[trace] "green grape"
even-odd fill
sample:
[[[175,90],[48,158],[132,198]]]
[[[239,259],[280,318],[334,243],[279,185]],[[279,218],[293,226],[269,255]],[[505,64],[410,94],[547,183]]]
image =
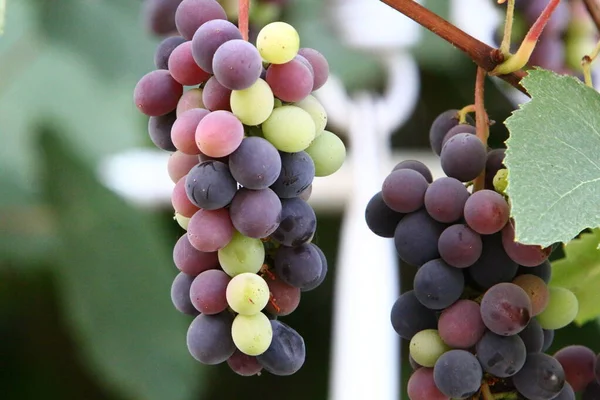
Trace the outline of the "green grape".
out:
[[[175,214],[174,218],[180,226],[182,228],[187,231],[189,222],[191,218],[187,217],[184,216],[179,213],[175,212]]]
[[[238,349],[243,353],[250,356],[257,356],[265,352],[269,347],[271,343],[273,334],[271,323],[264,313],[260,312],[253,315],[246,315],[238,314],[234,319],[231,330],[233,342]]]
[[[259,313],[267,304],[269,300],[270,294],[269,288],[265,280],[260,276],[254,273],[242,273],[232,278],[227,287],[226,292],[227,302],[230,308],[237,313],[245,315],[253,315]]]
[[[548,304],[544,311],[539,314],[536,318],[543,329],[549,329],[554,330],[563,328],[572,322],[575,318],[579,310],[578,300],[574,293],[565,288],[557,287],[549,287],[549,299]]]
[[[495,191],[500,192],[498,193],[504,194],[506,189],[508,185],[508,170],[506,169],[500,169],[496,174],[493,179],[493,183]]]
[[[246,89],[242,90],[233,90],[230,97],[230,104],[232,112],[243,124],[253,126],[261,125],[272,113],[275,99],[270,87],[264,80],[259,78],[253,85]]]
[[[316,129],[316,133],[315,137],[318,137],[324,130],[327,124],[328,119],[327,114],[324,108],[318,100],[314,96],[310,95],[304,99],[294,104],[296,106],[301,108],[309,113],[313,119],[315,123]]]
[[[224,247],[218,250],[218,259],[222,268],[228,275],[233,277],[244,272],[257,273],[263,265],[265,256],[265,252],[263,244],[261,240],[247,237],[235,230],[231,241]]]
[[[342,165],[346,156],[346,150],[344,145],[340,138],[334,134],[325,130],[320,136],[315,139],[305,151],[310,155],[315,165],[315,176],[322,177],[330,175],[336,172]]]
[[[303,151],[308,147],[315,137],[315,124],[309,113],[299,107],[287,105],[281,107],[275,108],[267,120],[262,124],[263,136],[279,150],[284,152],[293,153]]]
[[[442,354],[451,349],[450,347],[443,342],[437,330],[435,329],[427,329],[421,331],[414,335],[409,344],[409,352],[413,359],[421,366],[430,368],[434,366],[436,361]]]
[[[300,47],[300,40],[298,32],[290,25],[284,22],[273,22],[263,27],[258,34],[256,42],[256,46],[262,58],[267,62],[274,64],[283,64],[292,60],[297,54]]]
[[[277,108],[283,106],[283,102],[279,99],[275,98],[274,107],[275,108]]]

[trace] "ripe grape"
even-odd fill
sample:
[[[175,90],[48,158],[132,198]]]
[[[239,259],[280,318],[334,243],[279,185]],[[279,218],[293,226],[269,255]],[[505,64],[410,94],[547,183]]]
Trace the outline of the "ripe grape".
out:
[[[596,355],[589,347],[578,345],[571,345],[563,348],[554,354],[554,358],[560,363],[564,371],[566,380],[575,392],[580,392],[584,390],[588,384],[595,380],[594,368],[596,360]]]
[[[280,151],[292,153],[302,151],[308,148],[315,137],[316,131],[316,126],[310,114],[302,109],[295,106],[286,105],[274,109],[271,114],[262,125],[263,135],[270,142]]]
[[[397,170],[404,169],[411,169],[416,171],[420,173],[425,178],[428,183],[433,183],[433,177],[431,172],[427,166],[421,162],[416,160],[404,160],[399,163],[393,168],[392,172]]]
[[[595,400],[600,399],[600,383],[598,382],[591,382],[586,388],[583,392],[581,398],[581,400]]]
[[[257,356],[264,353],[270,346],[273,336],[273,330],[269,319],[261,312],[251,315],[238,314],[234,320],[231,329],[231,335],[235,344],[236,348],[246,355]]]
[[[544,344],[544,332],[540,325],[534,317],[525,328],[518,334],[524,342],[527,352],[528,353],[532,353],[541,352]]]
[[[450,306],[461,297],[464,287],[464,276],[461,270],[450,266],[440,259],[434,259],[422,265],[416,273],[413,286],[416,297],[425,307],[435,310],[440,310]]]
[[[190,217],[198,211],[199,207],[193,203],[189,198],[186,191],[187,176],[184,176],[176,183],[173,189],[171,196],[171,202],[174,210],[178,213],[186,217]]]
[[[180,272],[173,281],[171,288],[171,299],[174,306],[181,313],[195,316],[199,313],[192,304],[190,300],[190,287],[195,277]]]
[[[462,182],[472,181],[484,170],[486,161],[487,153],[485,147],[479,138],[469,133],[459,133],[448,140],[443,147],[440,156],[441,166],[445,174]]]
[[[281,200],[281,220],[278,228],[272,233],[271,237],[277,242],[285,246],[294,247],[301,245],[307,242],[312,238],[316,231],[317,221],[315,213],[311,206],[303,200],[299,198],[293,198],[291,199],[285,199]]]
[[[566,382],[559,394],[558,396],[552,398],[552,400],[575,400],[576,398],[574,391],[569,383]],[[585,400],[585,397],[581,399]],[[600,391],[599,394],[600,396]]]
[[[308,95],[302,100],[293,104],[309,113],[312,117],[316,127],[316,137],[318,137],[324,130],[327,124],[328,119],[326,111],[320,102],[312,95]]]
[[[213,19],[202,24],[195,32],[191,41],[192,45],[192,54],[195,61],[200,68],[209,73],[213,74],[213,59],[216,51],[222,44],[230,40],[239,39],[243,38],[238,28],[232,23],[225,19]]]
[[[203,314],[208,315],[218,314],[226,310],[228,305],[226,294],[226,290],[231,278],[220,269],[213,269],[202,272],[195,278],[188,293],[188,297],[195,308]]]
[[[525,274],[529,274],[534,275],[540,277],[547,285],[550,281],[552,273],[551,266],[550,262],[547,260],[537,266],[533,267],[527,267],[519,266],[518,274],[520,275]]]
[[[482,250],[481,255],[478,259],[468,270],[469,275],[474,282],[481,288],[486,289],[502,282],[511,282],[515,276],[519,266],[511,260],[506,254],[502,246],[500,234],[493,235],[485,235],[481,237],[482,241]]]
[[[282,376],[292,375],[300,369],[304,363],[306,354],[304,339],[293,329],[284,323],[277,320],[271,320],[270,323],[272,328],[273,336],[270,346],[265,352],[257,357],[258,362],[262,365],[265,370],[275,375]]]
[[[174,20],[177,7],[178,7],[182,0],[145,0],[143,7],[144,22],[147,30],[148,30],[156,35],[168,35],[176,32],[175,20]]]
[[[201,153],[195,141],[196,128],[201,120],[210,113],[208,110],[201,108],[194,108],[181,113],[173,124],[170,133],[171,138],[175,147],[184,153],[192,155],[197,155]]]
[[[534,275],[525,274],[516,277],[512,282],[524,290],[530,298],[532,305],[532,316],[535,316],[541,313],[547,307],[549,300],[549,289],[542,279]]]
[[[448,345],[453,348],[459,348],[468,349],[475,345],[482,337],[486,329],[481,316],[479,303],[469,300],[459,300],[443,311],[439,319],[437,327],[441,338]]]
[[[259,78],[256,82],[246,89],[232,91],[230,99],[230,105],[233,113],[243,124],[247,125],[256,126],[261,124],[268,119],[274,108],[274,104],[275,100],[271,89],[265,80]]]
[[[387,206],[383,200],[382,192],[377,192],[371,199],[367,205],[365,211],[365,218],[367,225],[372,232],[379,236],[386,238],[390,238],[394,237],[394,233],[399,221],[403,218],[404,214],[396,212]]]
[[[451,398],[458,398],[462,399],[470,397],[479,390],[483,373],[479,362],[475,356],[467,351],[463,350],[450,350],[442,355],[437,361],[434,367],[434,381],[439,390],[447,396]]]
[[[168,69],[172,77],[178,82],[183,85],[189,86],[198,85],[208,80],[211,74],[203,70],[197,65],[192,56],[192,41],[186,41],[174,49],[168,59]]]
[[[474,193],[467,199],[464,209],[464,217],[468,226],[476,232],[485,235],[490,235],[495,233],[501,231],[508,221],[510,212],[508,204],[500,194],[490,190],[484,189]]]
[[[503,336],[497,335],[491,332],[486,332],[476,346],[476,355],[482,366],[485,371],[497,377],[502,378],[513,376],[522,368],[525,363],[527,354],[525,346],[522,339],[518,335],[508,336]]]
[[[213,210],[225,207],[232,201],[237,189],[237,184],[231,175],[228,166],[220,161],[203,161],[191,169],[185,179],[185,190],[190,201],[198,207],[209,210]]]
[[[214,55],[212,65],[214,75],[221,85],[232,90],[239,90],[246,89],[253,85],[260,77],[262,69],[262,61],[258,50],[250,43],[241,39],[235,39],[224,42],[217,50]]]
[[[227,156],[237,149],[241,143],[244,137],[244,129],[243,125],[231,112],[220,110],[214,111],[203,117],[197,126],[195,136],[196,143],[201,152],[206,155],[212,157],[222,157]]]
[[[447,223],[452,223],[457,221],[462,218],[465,204],[470,195],[467,189],[461,182],[456,179],[448,177],[444,177],[436,180],[428,186],[424,196],[424,204],[427,211],[431,217],[440,222]]]
[[[482,253],[483,243],[480,235],[475,232],[465,225],[461,224],[456,224],[450,226],[443,231],[438,240],[438,250],[442,259],[451,266],[458,268],[465,268],[474,264],[480,257]]]
[[[426,329],[415,334],[410,341],[409,346],[410,356],[419,364],[425,367],[433,367],[442,354],[450,350],[450,347],[445,344],[440,337],[439,332],[435,329]]]
[[[270,275],[266,275],[265,278],[269,290],[272,295],[272,298],[266,306],[266,311],[275,316],[283,316],[291,314],[299,305],[301,297],[301,290],[290,285],[281,280],[277,275],[272,274]]]
[[[272,22],[263,27],[257,35],[256,46],[262,58],[267,62],[273,64],[283,64],[292,60],[298,54],[300,41],[298,33],[292,26],[284,22]]]
[[[434,151],[436,155],[440,155],[442,148],[442,143],[444,138],[448,131],[459,123],[458,114],[459,110],[451,109],[440,114],[432,123],[429,133],[429,139],[432,150]],[[473,124],[474,122],[472,118],[467,114],[466,120],[468,124]]]
[[[206,253],[208,252],[202,252],[194,248],[189,241],[187,234],[184,234],[179,238],[174,247],[173,252],[173,260],[176,267],[182,272],[188,275],[196,276],[207,270],[218,268],[218,258],[216,252]]]
[[[199,163],[198,156],[186,154],[180,151],[176,151],[171,154],[167,162],[167,168],[168,174],[171,179],[174,184],[180,179],[189,173],[192,168]]]
[[[315,175],[315,166],[311,157],[305,151],[293,153],[280,152],[281,162],[281,172],[274,183],[269,187],[281,198],[292,198],[298,196],[311,185]]]
[[[393,327],[400,337],[406,340],[411,340],[416,333],[424,330],[437,328],[438,323],[434,311],[427,308],[418,300],[413,289],[404,293],[397,299],[392,308],[390,318]]]
[[[433,369],[421,367],[415,370],[415,372],[409,378],[407,386],[407,393],[410,400],[449,400],[449,398],[439,391],[435,384],[433,376]]]
[[[269,188],[258,190],[254,190],[242,188],[236,192],[230,206],[230,214],[233,225],[239,232],[248,237],[255,238],[265,238],[272,234],[278,228],[281,218],[282,205],[280,200],[275,193]]]
[[[134,103],[141,112],[149,116],[159,116],[164,115],[176,109],[179,99],[183,93],[183,86],[175,80],[167,70],[155,70],[148,73],[141,78],[136,85],[134,91]]]
[[[313,290],[318,287],[323,283],[326,278],[328,270],[328,266],[326,257],[322,250],[318,246],[313,243],[307,243],[317,251],[321,260],[321,271],[319,277],[314,281],[308,284],[301,288],[301,292],[305,292]]]
[[[542,348],[542,352],[546,351],[552,346],[555,334],[554,330],[543,329],[544,339],[544,343]]]
[[[383,199],[387,206],[396,212],[407,213],[416,211],[423,207],[425,193],[428,188],[428,184],[425,178],[419,173],[411,169],[400,169],[393,172],[386,177],[382,186],[382,193]]]
[[[258,137],[247,137],[242,140],[240,145],[229,157],[229,167],[232,175],[243,187],[256,190],[265,189],[274,184],[281,172],[282,166],[282,161],[279,153],[275,147],[265,139]]]
[[[326,82],[328,78],[329,74],[329,65],[326,58],[322,54],[316,50],[311,48],[301,48],[298,50],[298,54],[303,57],[309,62],[312,67],[313,75],[313,85],[312,90],[314,91],[322,87]]]
[[[548,304],[542,313],[537,316],[538,321],[543,329],[560,329],[568,325],[574,320],[579,310],[578,298],[569,290],[565,288],[555,287],[549,287],[549,299]]]
[[[185,39],[190,40],[192,39],[194,34],[200,26],[211,20],[218,19],[226,20],[227,16],[225,11],[221,5],[215,0],[183,0],[177,9],[175,15],[175,21],[178,31]]]
[[[316,249],[309,245],[309,242],[296,247],[291,247],[281,246],[277,251],[274,258],[274,264],[276,273],[283,281],[292,286],[302,289],[312,284],[320,278],[322,269],[322,265],[320,256]]]
[[[487,153],[486,165],[485,170],[485,188],[493,190],[494,189],[493,180],[495,176],[500,169],[506,168],[503,163],[505,155],[505,149],[493,149]]]
[[[156,69],[161,69],[168,70],[168,61],[169,57],[175,48],[186,41],[183,37],[179,36],[171,36],[164,39],[157,47],[154,57],[154,61]],[[180,2],[182,0],[176,0]]]
[[[520,265],[528,267],[533,267],[539,265],[548,258],[552,250],[551,246],[545,248],[535,245],[526,245],[516,242],[513,221],[511,220],[506,224],[502,230],[502,240],[504,248],[510,258]]]
[[[172,140],[171,135],[171,131],[172,127],[176,121],[176,112],[171,112],[161,116],[154,116],[149,118],[148,123],[148,131],[150,139],[157,148],[167,151],[173,152],[177,150],[177,149]]]
[[[551,356],[541,353],[529,353],[524,366],[517,374],[513,376],[512,381],[516,388],[522,395],[531,400],[541,400],[552,399],[560,393],[565,383],[564,372],[559,362]]]
[[[236,349],[234,353],[227,361],[227,363],[231,369],[231,370],[241,376],[251,376],[259,374],[262,369],[262,367],[258,362],[255,356],[249,356],[243,353]]]
[[[315,138],[305,150],[313,160],[315,167],[315,176],[322,177],[331,175],[339,170],[343,164],[346,157],[346,149],[344,144],[338,136],[329,131],[324,130],[319,136]]]
[[[239,314],[246,315],[254,315],[261,311],[267,304],[269,300],[269,289],[264,279],[260,276],[254,273],[243,273],[237,275],[230,280],[226,290],[226,294],[227,302],[233,311]]]
[[[185,91],[177,103],[176,114],[178,116],[191,109],[200,108],[207,108],[203,102],[203,89],[198,88],[194,88],[189,90]]]
[[[213,76],[205,83],[202,93],[202,101],[207,109],[211,111],[223,110],[226,111],[231,111],[230,100],[232,91],[220,84],[216,78]]]
[[[489,330],[499,335],[508,336],[517,334],[525,328],[531,319],[531,303],[526,293],[518,286],[511,283],[499,283],[488,290],[484,295],[481,301],[480,308],[483,322]]]
[[[301,56],[297,56],[289,62],[282,64],[271,64],[267,70],[266,77],[266,81],[272,90],[274,95],[281,100],[285,102],[297,102],[302,100],[308,96],[313,89],[313,83],[314,79],[312,71],[312,66],[304,64],[300,59]]]
[[[219,262],[222,268],[228,275],[232,277],[241,273],[247,272],[256,273],[261,269],[265,258],[265,250],[261,240],[247,237],[236,231],[228,245],[218,251],[218,256]]]
[[[446,134],[443,139],[442,144],[442,150],[444,145],[445,145],[447,141],[458,134],[467,133],[473,135],[477,134],[476,133],[476,127],[472,125],[468,124],[460,124],[451,128]]]
[[[431,218],[425,210],[420,210],[406,215],[398,224],[394,236],[394,241],[397,252],[400,258],[405,262],[412,265],[420,266],[429,261],[440,257],[437,246],[438,241],[441,234],[446,226]]]
[[[227,360],[234,352],[236,347],[232,339],[231,333],[233,318],[229,312],[225,311],[215,315],[200,314],[196,317],[188,328],[187,335],[187,344],[190,354],[198,361],[207,365],[214,365],[219,364]]]
[[[229,210],[224,209],[210,210],[200,209],[192,216],[188,225],[187,234],[191,245],[199,251],[208,252],[214,252],[226,246],[232,240],[234,229],[230,216]]]

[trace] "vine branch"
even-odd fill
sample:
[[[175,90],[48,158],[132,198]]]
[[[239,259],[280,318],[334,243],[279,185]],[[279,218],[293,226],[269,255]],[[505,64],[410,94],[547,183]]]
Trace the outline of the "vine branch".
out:
[[[485,109],[484,100],[484,92],[485,78],[487,74],[483,68],[479,67],[477,69],[474,100],[476,124],[476,135],[487,148],[487,144],[489,133],[489,121],[487,113]],[[485,184],[485,168],[474,182],[473,192],[483,189]]]
[[[450,43],[465,53],[480,67],[486,71],[491,71],[499,64],[504,61],[504,58],[499,50],[493,48],[466,33],[413,0],[380,0]],[[525,71],[520,70],[513,73],[505,75],[498,76],[525,94],[527,94],[526,89],[519,84],[520,80],[526,75]]]
[[[243,39],[243,40],[248,41],[249,39],[249,16],[250,0],[238,0],[238,26]]]
[[[598,31],[600,32],[600,3],[596,0],[583,0],[588,12],[590,15]]]

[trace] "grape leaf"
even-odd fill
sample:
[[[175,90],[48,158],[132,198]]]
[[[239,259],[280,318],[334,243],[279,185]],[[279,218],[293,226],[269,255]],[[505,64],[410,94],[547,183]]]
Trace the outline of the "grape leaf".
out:
[[[525,244],[537,244],[545,247],[555,242],[568,242],[586,228],[600,227],[600,146],[600,94],[574,77],[559,75],[550,71],[537,69],[531,71],[521,82],[532,98],[504,122],[510,131],[504,163],[509,171],[507,193],[511,201],[511,212],[516,224],[516,240]]]
[[[172,263],[171,251],[163,238],[165,234],[153,216],[133,207],[101,185],[97,180],[92,169],[66,144],[62,130],[54,130],[47,126],[40,130],[39,143],[42,151],[40,183],[57,226],[59,247],[47,257],[55,257],[58,281],[65,314],[81,349],[95,375],[130,398],[149,400],[186,400],[192,398],[202,379],[200,365],[189,355],[185,342],[186,330],[190,320],[173,309],[170,297],[170,285],[177,272]]]
[[[600,316],[600,274],[600,251],[597,246],[600,242],[600,229],[595,229],[590,233],[583,233],[580,237],[569,242],[565,247],[565,258],[556,261],[552,263],[552,278],[550,285],[555,286],[564,287],[572,291],[577,296],[579,303],[579,311],[575,321],[579,325]]]

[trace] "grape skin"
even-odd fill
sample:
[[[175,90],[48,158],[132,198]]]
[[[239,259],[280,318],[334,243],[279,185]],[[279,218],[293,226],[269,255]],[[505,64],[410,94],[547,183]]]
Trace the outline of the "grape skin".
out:
[[[192,217],[200,208],[190,200],[187,193],[186,189],[187,183],[187,177],[189,174],[180,179],[175,185],[172,192],[171,197],[171,202],[174,210],[185,217]]]
[[[189,241],[187,234],[183,234],[177,241],[173,249],[173,260],[176,267],[182,272],[192,276],[196,276],[207,270],[214,269],[219,267],[217,254],[216,252],[208,253],[199,251],[193,247]]]
[[[319,136],[315,138],[305,150],[305,151],[313,160],[315,167],[315,176],[322,177],[331,175],[339,170],[342,166],[346,157],[346,149],[342,140],[337,135],[324,129]]]
[[[175,152],[177,149],[172,140],[171,133],[172,126],[176,123],[176,115],[173,111],[169,113],[161,116],[154,116],[149,118],[148,123],[148,130],[149,136],[153,144],[158,148],[166,151]]]
[[[543,328],[544,340],[543,346],[542,348],[542,352],[546,352],[552,345],[554,340],[555,333],[554,330],[544,329]]]
[[[549,287],[549,299],[548,304],[544,310],[537,317],[539,324],[545,329],[560,329],[571,323],[575,318],[579,310],[578,298],[569,289],[558,287]]]
[[[200,154],[200,150],[197,145],[195,139],[196,129],[200,121],[210,113],[208,110],[201,108],[195,108],[182,112],[174,122],[170,131],[170,135],[174,145],[178,150],[190,155],[196,155]]]
[[[253,376],[259,374],[262,369],[262,367],[258,362],[255,356],[249,356],[243,353],[236,349],[233,355],[227,360],[227,364],[228,364],[232,371],[241,376]]]
[[[515,239],[514,223],[511,219],[504,227],[502,230],[502,240],[504,248],[510,258],[520,265],[528,267],[533,267],[539,265],[548,258],[552,250],[551,246],[544,248],[534,245],[526,245],[516,242]]]
[[[439,258],[439,254],[437,246],[438,241],[441,234],[445,228],[445,225],[441,224],[430,217],[424,209],[419,211],[406,215],[398,224],[394,234],[394,241],[397,252],[400,258],[407,263],[416,266],[420,266],[433,259]]]
[[[303,57],[309,62],[312,67],[313,73],[313,86],[312,90],[314,91],[322,87],[326,82],[328,78],[329,74],[329,65],[326,58],[322,54],[316,50],[311,48],[299,48],[298,54]]]
[[[220,269],[213,269],[202,272],[194,279],[188,292],[188,296],[194,308],[203,314],[208,315],[218,314],[226,310],[228,305],[226,297],[226,290],[231,278]]]
[[[481,255],[475,263],[469,267],[468,272],[472,280],[479,286],[484,289],[489,288],[501,282],[511,282],[515,277],[518,265],[511,260],[506,254],[502,246],[500,234],[486,235],[482,236],[482,251]]]
[[[438,240],[438,250],[442,259],[451,266],[458,268],[466,268],[472,266],[481,256],[483,249],[483,243],[480,235],[475,232],[465,225],[461,224],[456,224],[450,226],[443,231]]]
[[[442,148],[440,159],[442,169],[447,176],[455,178],[462,182],[467,182],[475,179],[484,170],[487,156],[485,147],[479,138],[469,133],[459,133],[449,139]]]
[[[486,165],[485,170],[485,189],[494,189],[493,180],[497,172],[501,169],[505,168],[505,165],[503,163],[505,155],[505,149],[493,149],[487,153]]]
[[[472,125],[468,124],[460,124],[451,128],[444,136],[442,143],[442,149],[448,140],[457,135],[457,134],[466,133],[473,135],[477,134],[476,133],[476,127]]]
[[[514,376],[512,380],[516,388],[522,395],[531,400],[546,400],[551,399],[558,395],[563,388],[565,381],[564,372],[559,362],[551,356],[541,353],[531,353],[527,355],[527,359],[522,369]]]
[[[186,154],[180,151],[176,151],[171,154],[167,162],[167,168],[168,174],[171,179],[174,184],[180,179],[189,173],[192,168],[199,163],[197,156],[193,155]]]
[[[291,199],[285,199],[281,200],[282,207],[280,224],[276,230],[272,233],[271,238],[283,245],[290,247],[295,247],[308,242],[316,232],[317,224],[316,216],[309,204],[299,198],[293,198]]]
[[[465,204],[470,195],[467,189],[461,182],[456,179],[448,177],[444,177],[436,180],[427,187],[424,196],[424,204],[430,216],[439,222],[448,223],[452,223],[457,221],[462,218]]]
[[[519,266],[518,275],[527,274],[531,274],[539,277],[547,284],[550,282],[552,274],[551,266],[550,262],[547,260],[537,266],[533,267],[527,267]]]
[[[145,0],[143,4],[143,19],[147,30],[157,35],[168,35],[176,32],[175,17],[176,10],[182,0]]]
[[[478,360],[474,355],[464,350],[450,350],[442,355],[437,361],[434,367],[434,381],[439,390],[447,396],[456,399],[462,399],[470,397],[479,390],[483,373]]]
[[[328,119],[326,111],[320,102],[312,95],[308,95],[302,100],[293,104],[309,113],[313,119],[315,123],[316,129],[316,138],[325,130],[327,123]]]
[[[498,335],[507,336],[518,334],[526,327],[531,318],[531,303],[526,293],[518,286],[511,283],[499,283],[488,290],[484,295],[481,301],[480,308],[483,321],[487,328]]]
[[[195,141],[200,151],[204,154],[211,157],[221,157],[228,156],[238,148],[244,137],[244,128],[242,123],[231,112],[220,110],[211,112],[200,120],[195,133]]]
[[[256,126],[261,124],[269,118],[274,108],[275,100],[273,93],[267,82],[259,78],[255,83],[248,88],[243,90],[236,90],[232,91],[230,99],[230,107],[234,115],[245,125]]]
[[[392,307],[390,317],[392,326],[401,338],[410,341],[415,334],[423,330],[437,328],[438,322],[434,311],[427,308],[418,300],[413,289],[402,294],[396,301]]]
[[[421,367],[415,370],[415,371],[410,377],[407,386],[407,392],[410,400],[449,400],[448,397],[441,393],[435,385],[433,374],[433,369]]]
[[[315,138],[316,132],[316,126],[310,114],[301,108],[295,106],[286,105],[275,108],[267,119],[262,125],[263,135],[270,142],[279,150],[284,152],[293,153],[306,150]]]
[[[211,111],[223,110],[226,111],[231,111],[230,100],[232,91],[219,83],[216,77],[212,76],[205,84],[202,93],[202,101],[207,109]]]
[[[179,100],[177,104],[176,111],[176,115],[179,116],[185,112],[191,109],[200,108],[206,108],[203,102],[203,89],[198,88],[194,88],[184,92]]]
[[[236,348],[232,339],[231,330],[233,318],[227,311],[214,315],[199,314],[190,325],[187,332],[187,344],[190,354],[198,361],[206,365],[214,365],[219,364],[227,360],[234,352]]]
[[[554,354],[554,358],[560,363],[565,373],[565,378],[575,392],[580,392],[584,390],[588,384],[595,380],[594,368],[596,360],[596,354],[590,348],[579,345],[571,345],[563,348]]]
[[[205,23],[196,30],[191,41],[192,45],[192,54],[197,65],[205,71],[212,74],[214,72],[212,66],[214,55],[218,48],[224,43],[230,40],[239,39],[243,38],[237,26],[225,19],[213,19]]]
[[[439,156],[442,149],[442,142],[448,131],[459,123],[458,114],[459,110],[452,109],[444,112],[437,116],[431,125],[429,133],[429,139],[432,150]],[[474,123],[473,119],[467,114],[467,123],[472,124]]]
[[[277,376],[288,376],[293,374],[301,368],[305,361],[306,353],[304,339],[293,329],[284,323],[277,320],[270,320],[273,334],[273,338],[269,347],[265,352],[257,357],[258,362],[262,365],[265,370]]]
[[[319,277],[314,281],[304,286],[300,291],[305,292],[313,290],[320,286],[323,283],[327,276],[328,269],[328,265],[327,260],[324,253],[318,246],[313,243],[307,243],[316,250],[319,255],[321,260],[321,271]]]
[[[231,336],[237,349],[243,353],[250,356],[257,356],[265,352],[269,347],[272,341],[273,335],[272,327],[269,320],[264,313],[260,313],[249,315],[238,314],[235,318],[231,327]]]
[[[420,173],[425,178],[428,183],[433,183],[433,177],[431,172],[427,166],[421,162],[416,160],[404,160],[399,163],[393,168],[392,172],[401,169],[411,169],[416,171]]]
[[[559,395],[553,398],[552,400],[575,400],[576,398],[574,391],[570,385],[568,384],[570,383],[565,383],[565,384]],[[585,398],[582,399],[585,400]]]
[[[467,199],[464,209],[464,217],[468,226],[476,232],[483,235],[490,235],[501,231],[508,221],[510,212],[508,204],[500,194],[491,190],[483,189],[474,193]]]
[[[228,245],[218,251],[218,256],[219,262],[223,270],[231,277],[245,272],[258,273],[263,264],[265,257],[265,249],[260,239],[249,238],[236,231],[232,239]]]
[[[237,184],[231,175],[227,165],[218,161],[204,161],[195,166],[188,174],[185,179],[185,190],[190,201],[198,207],[209,210],[213,210],[223,208],[229,204],[233,198],[237,190]]]
[[[253,190],[244,188],[240,188],[236,193],[231,203],[230,208],[231,221],[236,229],[245,236],[258,239],[267,237],[273,233],[279,226],[281,219],[282,205],[280,200],[274,192],[270,189]]]
[[[285,102],[297,102],[302,100],[308,96],[313,89],[313,83],[314,79],[311,69],[307,66],[297,57],[284,64],[273,64],[267,69],[266,80],[276,97]]]
[[[290,25],[284,22],[272,22],[263,27],[257,35],[256,46],[262,58],[267,62],[273,64],[283,64],[292,60],[298,54],[300,41],[298,32]]]
[[[266,311],[275,316],[285,316],[291,314],[299,305],[301,297],[301,290],[285,283],[276,275],[272,274],[272,276],[266,276],[265,279],[269,290],[272,295],[272,298],[266,306]]]
[[[460,298],[464,288],[464,276],[461,270],[450,266],[440,259],[435,259],[424,264],[420,267],[415,276],[413,285],[416,297],[425,307],[435,310],[441,310],[448,307]]]
[[[281,172],[282,166],[282,159],[277,149],[265,139],[258,137],[247,137],[242,140],[240,146],[229,156],[229,167],[232,175],[236,181],[246,188],[256,190],[265,189],[274,184]]]
[[[199,313],[191,303],[189,294],[191,285],[194,277],[180,272],[173,281],[171,288],[171,299],[174,306],[178,311],[184,314],[195,316]]]
[[[394,237],[394,233],[399,221],[403,218],[404,214],[396,212],[387,206],[383,200],[383,197],[381,191],[373,196],[365,208],[365,218],[367,225],[372,232],[381,237],[388,238]]]
[[[525,363],[527,354],[525,345],[522,340],[518,335],[508,336],[503,336],[497,335],[491,332],[486,332],[482,338],[477,344],[476,349],[477,357],[485,371],[497,377],[502,378],[513,376],[522,368]]]
[[[547,307],[549,300],[549,290],[544,281],[540,278],[534,275],[525,274],[516,277],[513,281],[513,283],[521,287],[527,294],[530,298],[532,305],[532,316],[539,315]]]
[[[161,69],[168,70],[168,61],[169,57],[175,48],[186,41],[183,37],[179,36],[171,36],[164,39],[157,47],[154,57],[154,61],[156,69]]]
[[[296,247],[291,247],[281,246],[275,254],[274,263],[276,274],[285,282],[290,285],[301,289],[312,284],[320,278],[322,269],[321,259],[319,253],[307,243]]]
[[[216,0],[183,0],[176,10],[175,17],[175,23],[178,31],[186,40],[192,40],[194,34],[200,26],[211,20],[218,19],[227,20],[227,14],[221,5]]]
[[[276,180],[270,187],[280,198],[291,198],[299,196],[302,192],[310,186],[315,176],[315,167],[312,158],[306,152],[302,151],[301,152],[293,153],[280,152],[281,162],[282,164],[280,173]]]
[[[214,55],[212,65],[214,75],[221,85],[232,90],[241,90],[246,89],[253,85],[260,77],[262,69],[262,62],[259,52],[252,44],[241,39],[235,39],[224,42],[217,50]]]
[[[485,332],[486,328],[481,317],[479,304],[471,300],[459,300],[443,311],[439,319],[437,327],[441,338],[448,345],[453,348],[457,348],[468,349],[474,346],[481,338]]]
[[[257,274],[251,273],[243,273],[237,275],[230,280],[226,289],[226,299],[227,303],[231,309],[239,314],[246,315],[254,315],[261,311],[267,304],[269,300],[269,288],[265,280]]]
[[[524,342],[527,352],[528,353],[533,353],[542,352],[543,347],[544,343],[544,332],[540,325],[534,317],[525,328],[518,334]]]
[[[425,367],[434,367],[439,357],[450,349],[441,339],[437,330],[433,329],[428,329],[419,332],[414,335],[410,341],[409,346],[410,354],[417,363]]]
[[[168,64],[168,69],[172,77],[178,82],[183,85],[189,86],[198,85],[209,80],[210,74],[199,67],[194,60],[192,56],[192,44],[190,41],[186,41],[174,49],[169,57]]]
[[[200,209],[192,216],[188,225],[187,234],[191,245],[199,251],[208,252],[215,252],[224,247],[230,242],[233,236],[234,228],[229,213],[227,209],[210,210]]]
[[[149,116],[162,116],[176,109],[179,99],[183,93],[183,86],[173,79],[169,72],[165,70],[155,70],[148,73],[141,78],[136,85],[134,91],[134,102],[140,112]]]
[[[409,169],[401,169],[393,172],[386,177],[382,186],[382,193],[383,199],[387,206],[396,212],[407,213],[413,212],[423,207],[425,193],[428,188],[428,184],[425,178],[419,172]]]

